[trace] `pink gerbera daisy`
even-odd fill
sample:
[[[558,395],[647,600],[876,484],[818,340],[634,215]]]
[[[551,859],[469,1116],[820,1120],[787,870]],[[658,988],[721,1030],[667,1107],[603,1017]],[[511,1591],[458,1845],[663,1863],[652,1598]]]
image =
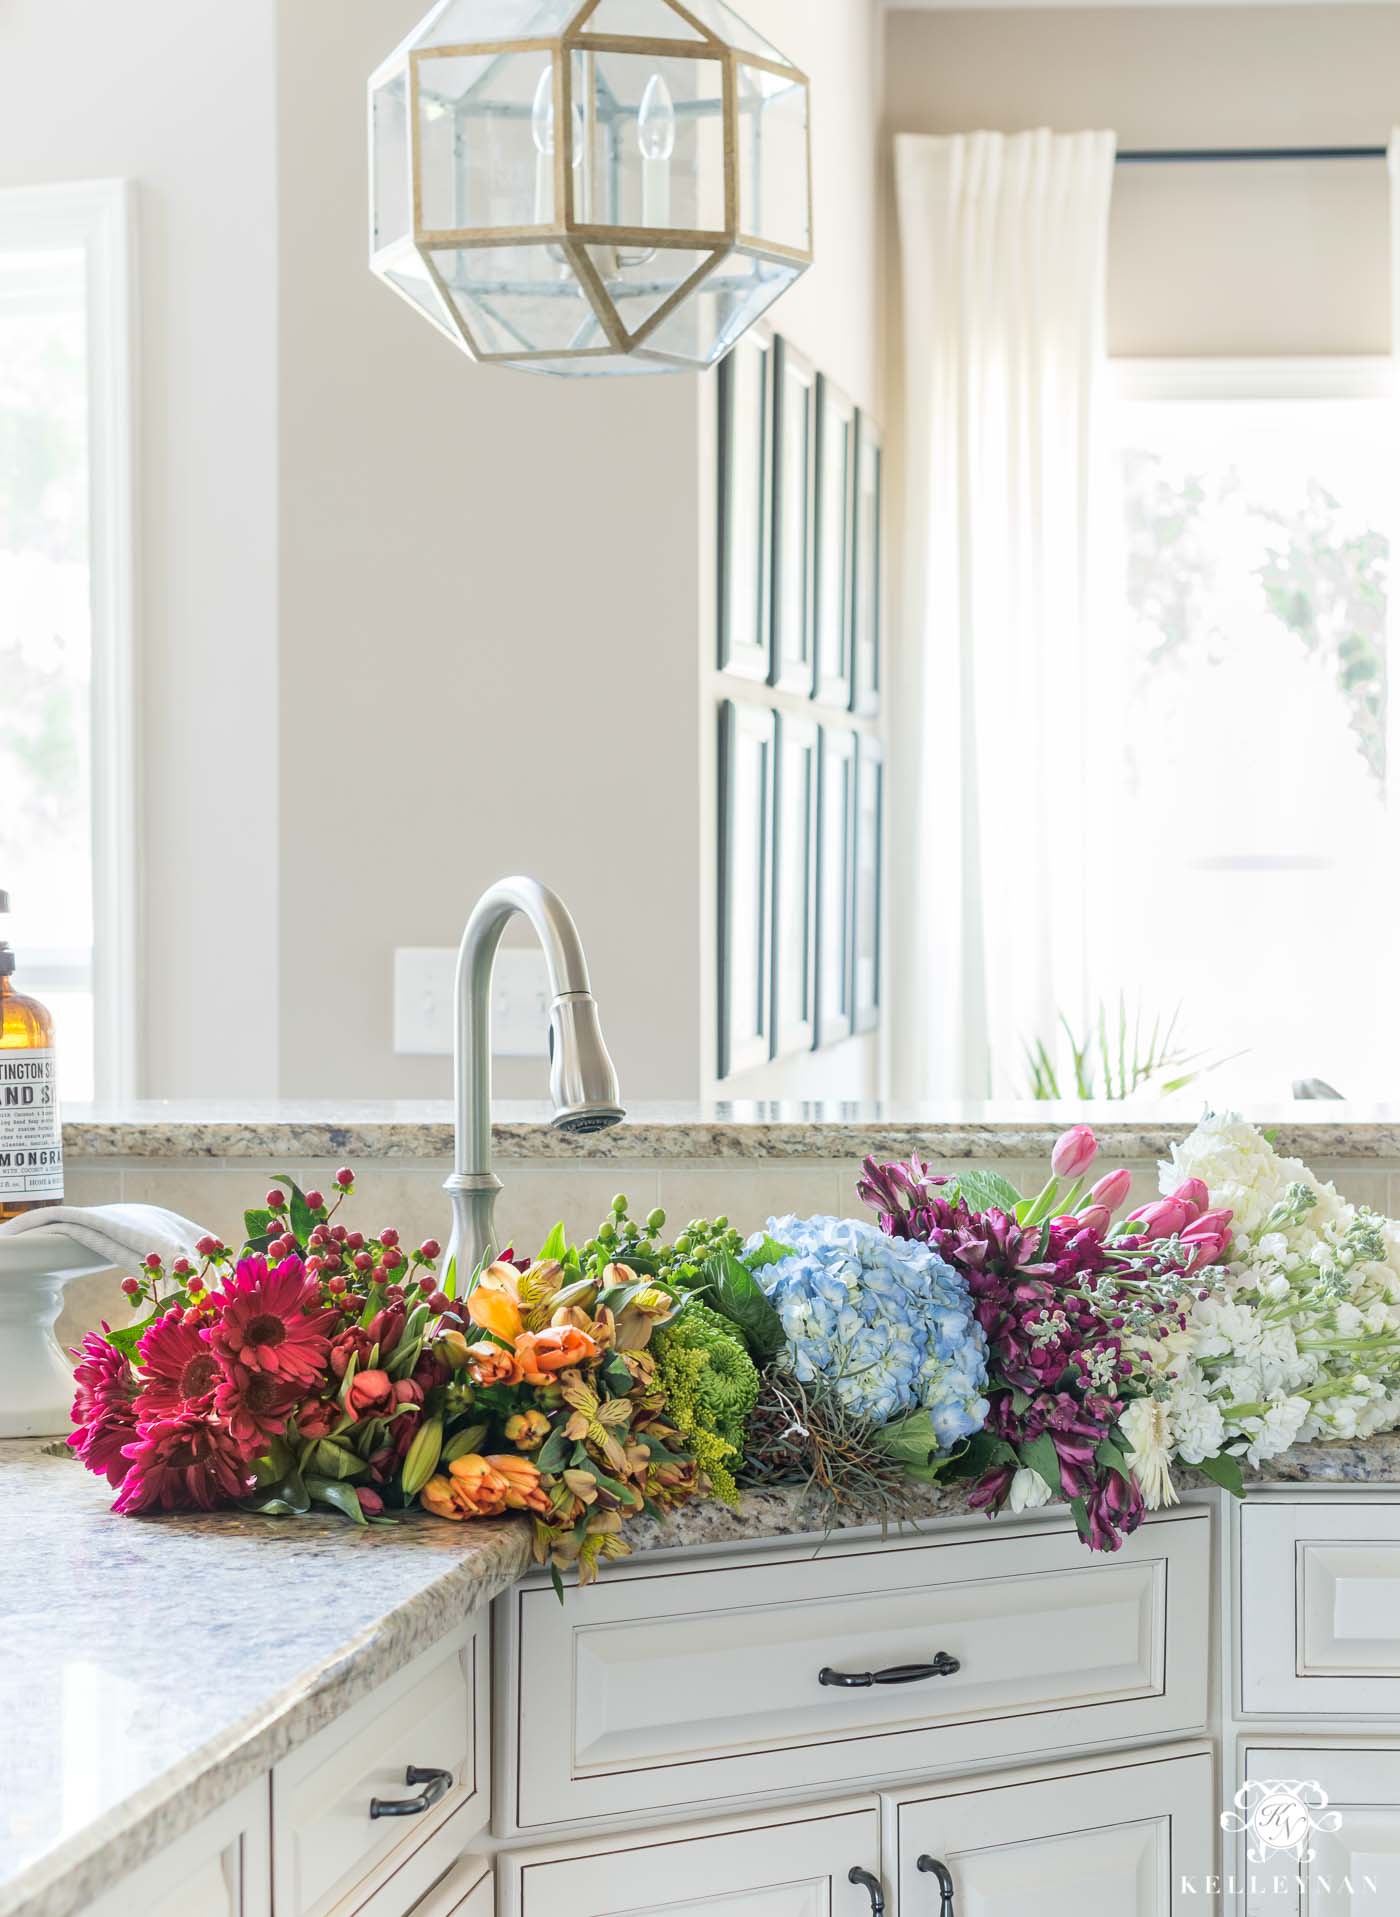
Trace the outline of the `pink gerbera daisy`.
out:
[[[131,1464],[112,1509],[125,1514],[211,1509],[243,1499],[254,1486],[250,1469],[227,1429],[202,1413],[186,1411],[144,1426],[124,1450]]]
[[[74,1354],[79,1360],[74,1373],[76,1390],[71,1415],[78,1428],[68,1437],[68,1444],[94,1475],[105,1475],[113,1486],[121,1485],[130,1467],[123,1448],[134,1438],[136,1429],[135,1399],[137,1383],[126,1355],[97,1332],[88,1332]]]
[[[218,1362],[196,1326],[183,1324],[181,1311],[172,1310],[156,1321],[142,1339],[139,1348],[143,1370],[137,1414],[142,1424],[169,1417],[186,1407],[204,1408],[220,1376]]]
[[[215,1408],[245,1456],[255,1457],[265,1450],[273,1439],[282,1435],[288,1418],[301,1400],[301,1387],[294,1381],[289,1381],[266,1371],[253,1372],[234,1364],[222,1373],[215,1394]]]
[[[329,1344],[328,1328],[338,1320],[335,1313],[320,1309],[319,1287],[314,1279],[308,1279],[300,1257],[285,1258],[272,1273],[261,1258],[242,1259],[231,1283],[212,1301],[220,1315],[204,1335],[226,1369],[235,1365],[304,1386],[320,1382],[325,1372]]]

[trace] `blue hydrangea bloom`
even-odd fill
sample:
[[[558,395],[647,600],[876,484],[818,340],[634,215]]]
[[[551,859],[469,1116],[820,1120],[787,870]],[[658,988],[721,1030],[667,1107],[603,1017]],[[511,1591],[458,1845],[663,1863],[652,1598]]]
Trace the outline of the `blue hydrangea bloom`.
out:
[[[800,1382],[829,1379],[843,1403],[854,1413],[879,1426],[921,1408],[926,1409],[943,1451],[982,1428],[988,1412],[985,1336],[975,1318],[965,1279],[922,1242],[892,1239],[869,1223],[819,1216],[803,1220],[790,1216],[768,1221],[767,1236],[789,1250],[787,1257],[760,1268],[756,1274],[780,1315],[786,1336],[785,1362]],[[760,1233],[745,1248],[752,1253],[764,1243]]]

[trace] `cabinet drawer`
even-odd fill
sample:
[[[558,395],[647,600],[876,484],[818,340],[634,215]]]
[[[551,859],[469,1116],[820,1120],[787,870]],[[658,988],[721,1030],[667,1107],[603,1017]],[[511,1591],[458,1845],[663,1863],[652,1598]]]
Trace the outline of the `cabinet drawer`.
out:
[[[332,1911],[403,1911],[484,1825],[489,1815],[487,1628],[484,1616],[448,1635],[274,1767],[272,1792],[274,1902],[279,1917],[324,1917]],[[371,1814],[374,1801],[420,1802],[426,1794],[430,1807],[410,1815]],[[409,1768],[451,1775],[451,1785],[438,1797],[433,1782],[406,1781]]]
[[[880,1880],[879,1814],[873,1799],[786,1813],[778,1812],[684,1827],[664,1836],[622,1834],[596,1841],[503,1855],[498,1860],[500,1917],[668,1917],[795,1917],[871,1917],[871,1891],[850,1879],[853,1867]]]
[[[1246,1505],[1239,1514],[1240,1534],[1242,1707],[1247,1712],[1400,1715],[1400,1505],[1310,1501],[1262,1501]]]
[[[1400,1750],[1372,1745],[1352,1750],[1339,1745],[1297,1748],[1245,1746],[1240,1751],[1241,1780],[1266,1781],[1304,1805],[1297,1815],[1300,1841],[1295,1850],[1273,1851],[1261,1861],[1258,1822],[1250,1804],[1236,1806],[1249,1820],[1249,1827],[1227,1842],[1226,1864],[1246,1888],[1243,1917],[1383,1917],[1400,1908]],[[1255,1804],[1264,1796],[1256,1787]]]
[[[1199,1728],[1206,1719],[1210,1513],[1191,1509],[1151,1522],[1114,1558],[1093,1558],[1068,1525],[836,1546],[817,1556],[792,1550],[719,1559],[693,1571],[637,1562],[560,1606],[547,1586],[526,1586],[511,1595],[506,1734],[516,1759],[514,1830],[604,1815],[697,1804],[776,1788],[807,1789],[1070,1745]],[[958,1662],[953,1673],[853,1689],[821,1681],[823,1671],[858,1674],[933,1663],[939,1652]]]
[[[988,1917],[1155,1917],[1201,1917],[1214,1908],[1216,1794],[1212,1756],[1203,1751],[1087,1762],[920,1791],[892,1800],[899,1909],[916,1917],[933,1917],[939,1906],[932,1863],[941,1865],[951,1881],[956,1910]]]
[[[407,1917],[494,1917],[495,1907],[494,1879],[490,1865],[481,1858],[468,1857],[461,1860],[407,1913]]]

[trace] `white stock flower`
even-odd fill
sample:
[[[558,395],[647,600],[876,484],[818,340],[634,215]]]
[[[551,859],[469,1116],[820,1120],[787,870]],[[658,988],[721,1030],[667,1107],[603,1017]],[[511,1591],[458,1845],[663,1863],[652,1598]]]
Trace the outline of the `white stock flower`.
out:
[[[1039,1508],[1050,1502],[1054,1494],[1039,1473],[1032,1468],[1023,1466],[1017,1470],[1011,1484],[1008,1501],[1012,1513]]]

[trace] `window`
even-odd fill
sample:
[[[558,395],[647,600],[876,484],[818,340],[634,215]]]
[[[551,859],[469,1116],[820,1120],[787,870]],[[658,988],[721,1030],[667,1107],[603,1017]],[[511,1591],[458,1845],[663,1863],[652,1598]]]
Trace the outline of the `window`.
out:
[[[1090,736],[1109,743],[1092,770],[1106,843],[1091,895],[1090,999],[1168,1015],[1180,1001],[1182,1043],[1230,1059],[1205,1081],[1215,1096],[1284,1099],[1297,1079],[1320,1078],[1355,1100],[1393,1097],[1397,1056],[1390,1027],[1400,916],[1393,833],[1400,772],[1390,713],[1389,591],[1395,436],[1387,366],[1353,362],[1117,364],[1110,467],[1116,530],[1103,544],[1109,599],[1096,637],[1090,692],[1098,720]]]
[[[106,183],[0,192],[0,686],[0,888],[10,892],[14,914],[6,933],[19,950],[16,984],[47,1002],[58,1024],[60,1091],[66,1099],[118,1098],[131,1093],[134,1041],[131,1005],[133,904],[131,698],[132,565],[131,513],[129,188]]]

